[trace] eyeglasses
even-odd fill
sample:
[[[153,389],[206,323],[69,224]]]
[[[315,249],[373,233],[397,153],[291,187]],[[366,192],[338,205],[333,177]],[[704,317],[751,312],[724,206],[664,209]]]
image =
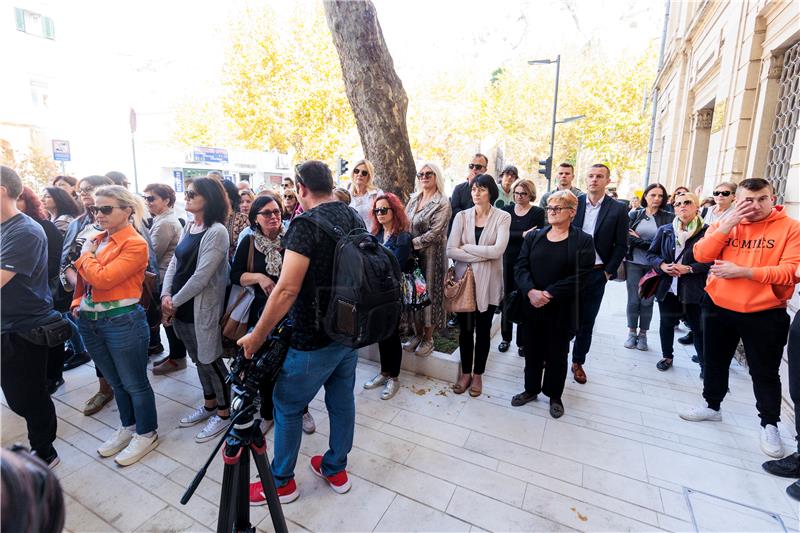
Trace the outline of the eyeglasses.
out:
[[[197,191],[189,190],[184,193],[184,195],[187,200],[191,200],[200,195]]]
[[[368,171],[363,169],[361,170],[354,169],[353,174],[353,176],[358,176],[360,173],[360,176],[365,177],[369,176],[369,172]]]
[[[373,209],[373,213],[377,216],[378,215],[385,215],[392,209],[389,207],[380,207],[382,208],[377,208]]]
[[[560,214],[562,210],[569,210],[573,209],[572,207],[552,206],[547,206],[544,208],[546,212],[556,215]]]
[[[281,213],[280,209],[275,209],[271,210],[263,210],[258,212],[257,214],[262,216],[266,218],[275,217],[280,217]]]
[[[529,193],[524,191],[515,191],[513,194],[516,196],[520,196],[522,197],[529,196]]]
[[[731,191],[725,190],[723,191],[714,191],[713,194],[712,192],[713,196],[720,196],[727,197],[731,195],[732,193]]]
[[[143,196],[143,198],[146,202],[150,203],[155,201],[156,200],[156,196],[150,195],[148,196]]]
[[[674,204],[675,207],[683,207],[692,205],[695,203],[691,200],[686,200],[682,201],[676,201]]]
[[[476,164],[471,163],[467,166],[471,170],[475,169],[476,170],[481,170],[486,167],[485,166],[480,164]]]
[[[95,189],[94,185],[90,187],[82,187],[78,189],[79,193],[84,194],[91,194]]]
[[[428,171],[426,172],[420,172],[416,174],[417,179],[418,178],[423,178],[421,177],[431,178],[435,177],[435,173],[432,171]]]
[[[123,207],[117,206],[91,206],[87,208],[90,213],[94,215],[99,212],[106,216],[111,214],[114,209],[124,209]]]

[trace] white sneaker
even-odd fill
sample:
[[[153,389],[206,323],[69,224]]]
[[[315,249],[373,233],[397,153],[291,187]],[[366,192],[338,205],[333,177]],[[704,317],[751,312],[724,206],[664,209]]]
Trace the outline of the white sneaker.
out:
[[[767,455],[774,458],[783,458],[784,454],[783,444],[780,437],[779,431],[776,425],[769,424],[761,429],[760,442],[761,450]]]
[[[114,434],[97,449],[98,454],[103,457],[109,457],[118,453],[127,447],[131,441],[133,436],[133,432],[121,426]]]
[[[363,384],[363,388],[368,390],[376,388],[385,385],[389,378],[381,373],[378,374]]]
[[[315,432],[316,428],[315,422],[310,412],[308,412],[303,414],[302,425],[303,432],[307,434],[312,434]]]
[[[381,400],[388,400],[392,398],[398,391],[400,387],[398,378],[389,378],[386,383],[381,395]]]
[[[158,446],[158,436],[155,431],[151,437],[146,437],[142,435],[134,434],[128,446],[115,457],[115,462],[121,466],[127,466],[135,463]]]
[[[692,407],[682,410],[679,414],[680,418],[689,421],[722,421],[721,412],[704,406],[700,407]]]
[[[226,431],[231,422],[230,418],[226,420],[222,419],[217,415],[213,415],[208,421],[204,428],[195,436],[195,441],[199,443],[205,442],[212,439],[217,436]]]
[[[207,411],[205,407],[201,405],[194,411],[180,420],[180,427],[189,427],[194,425],[210,418],[215,414],[215,410]]]

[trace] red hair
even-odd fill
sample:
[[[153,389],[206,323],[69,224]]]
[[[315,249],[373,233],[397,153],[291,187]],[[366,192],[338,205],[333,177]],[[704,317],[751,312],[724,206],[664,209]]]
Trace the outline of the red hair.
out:
[[[410,224],[403,205],[399,198],[395,195],[391,193],[386,193],[377,196],[372,206],[370,217],[374,227],[373,234],[377,234],[382,227],[378,221],[374,211],[378,201],[383,200],[387,201],[393,213],[393,222],[392,233],[397,234],[409,231]]]
[[[25,214],[37,220],[43,220],[47,219],[46,213],[42,203],[36,194],[29,187],[25,186],[19,198],[20,200],[24,201],[25,207],[23,211]]]

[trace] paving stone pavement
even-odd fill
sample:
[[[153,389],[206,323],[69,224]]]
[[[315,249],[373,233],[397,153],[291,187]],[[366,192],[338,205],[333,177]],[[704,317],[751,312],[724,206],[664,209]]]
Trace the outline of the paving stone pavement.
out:
[[[779,531],[778,523],[764,514],[718,498],[727,499],[776,513],[790,530],[798,530],[798,504],[783,493],[788,481],[764,474],[759,464],[768,459],[759,449],[759,426],[747,370],[732,364],[731,393],[724,402],[722,423],[690,423],[677,418],[679,408],[701,401],[697,365],[690,362],[690,351],[676,343],[675,368],[662,374],[654,365],[660,359],[656,310],[648,353],[625,349],[625,285],[610,282],[595,332],[593,347],[587,361],[588,384],[580,385],[569,377],[563,399],[567,413],[559,421],[549,417],[546,399],[513,409],[508,402],[522,387],[523,361],[513,349],[504,354],[496,351],[500,336],[494,337],[481,398],[453,394],[447,382],[406,374],[401,375],[402,390],[390,401],[379,400],[380,389],[367,391],[360,386],[378,370],[376,363],[360,360],[355,386],[357,411],[355,440],[348,467],[354,487],[347,495],[336,495],[306,467],[311,456],[326,451],[329,425],[322,393],[309,405],[317,423],[317,433],[303,438],[296,474],[301,498],[283,507],[291,531],[692,531],[692,516],[683,487],[693,489],[690,499],[699,530]],[[177,421],[203,398],[194,367],[167,376],[151,377],[158,404],[160,446],[137,464],[123,469],[97,455],[96,448],[119,424],[114,403],[90,418],[79,412],[84,401],[97,389],[94,367],[87,365],[65,373],[66,385],[53,395],[59,420],[56,446],[62,461],[55,471],[63,484],[67,506],[67,531],[204,531],[215,528],[222,467],[217,460],[188,506],[180,505],[179,497],[216,442],[194,443],[196,428],[180,428]],[[2,405],[2,445],[26,440],[24,421]],[[251,508],[251,520],[261,531],[273,530],[266,507]],[[783,422],[780,427],[788,451],[794,447],[792,428]]]

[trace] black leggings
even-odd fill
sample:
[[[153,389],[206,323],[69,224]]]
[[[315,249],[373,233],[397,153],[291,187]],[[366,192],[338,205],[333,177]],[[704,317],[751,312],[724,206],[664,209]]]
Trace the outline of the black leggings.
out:
[[[383,340],[378,343],[380,356],[381,368],[381,373],[388,375],[390,377],[395,378],[399,376],[402,358],[402,349],[398,328],[390,337]]]
[[[457,313],[460,328],[459,339],[462,373],[468,374],[473,373],[479,375],[484,373],[490,347],[491,327],[496,307],[495,305],[489,305],[487,310],[483,312]]]
[[[540,310],[532,308],[518,330],[518,335],[522,333],[525,350],[525,359],[524,378],[525,392],[532,394],[543,393],[552,400],[560,400],[564,389],[567,375],[571,333],[564,326],[569,314],[563,309],[558,308],[555,304],[549,304]]]
[[[701,368],[703,368],[704,362],[703,337],[701,318],[701,308],[699,304],[689,304],[681,303],[676,295],[672,293],[667,293],[664,299],[658,302],[660,317],[660,323],[659,332],[663,357],[667,359],[673,359],[674,349],[674,329],[682,318],[685,318],[693,333],[693,340]]]

